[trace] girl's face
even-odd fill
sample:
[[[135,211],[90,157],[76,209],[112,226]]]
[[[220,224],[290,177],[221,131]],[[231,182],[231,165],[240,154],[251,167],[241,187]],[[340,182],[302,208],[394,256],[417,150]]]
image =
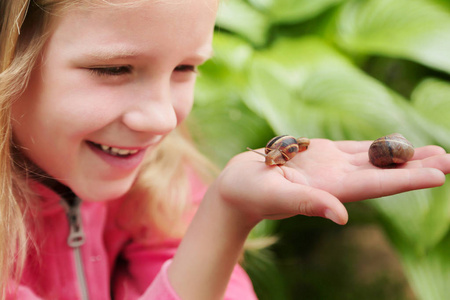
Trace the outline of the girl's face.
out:
[[[127,192],[136,177],[145,153],[150,151],[188,115],[192,106],[196,67],[208,59],[212,51],[211,44],[217,1],[213,0],[152,1],[133,7],[107,6],[92,10],[73,10],[58,17],[49,40],[42,54],[42,59],[32,73],[29,85],[20,99],[13,104],[12,113],[14,138],[29,158],[47,173],[69,187],[81,198],[88,201],[97,201],[117,198]]]

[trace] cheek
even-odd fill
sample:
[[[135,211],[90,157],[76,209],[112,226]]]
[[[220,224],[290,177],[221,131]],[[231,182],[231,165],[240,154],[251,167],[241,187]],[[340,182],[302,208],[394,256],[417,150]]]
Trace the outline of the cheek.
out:
[[[53,99],[53,101],[49,101],[46,106],[47,113],[51,115],[51,121],[53,126],[57,126],[65,129],[65,134],[68,139],[77,138],[82,138],[87,134],[100,130],[105,126],[113,122],[118,117],[120,109],[118,106],[119,101],[107,90],[106,91],[94,87],[86,86],[86,88],[81,88],[61,90],[55,90],[53,94],[46,99],[48,100]]]
[[[29,85],[22,95],[12,106],[12,117],[13,129],[17,135],[30,135],[42,132],[48,135],[64,132],[65,137],[82,134],[101,126],[110,115],[113,108],[111,103],[107,103],[110,98],[106,91],[95,89],[86,80],[82,80],[70,73],[66,76],[59,78],[47,69],[34,71],[30,79]]]

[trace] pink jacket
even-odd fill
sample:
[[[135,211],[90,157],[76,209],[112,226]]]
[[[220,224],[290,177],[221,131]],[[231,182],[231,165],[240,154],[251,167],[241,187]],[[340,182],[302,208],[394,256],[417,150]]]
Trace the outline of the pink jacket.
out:
[[[42,222],[38,227],[35,241],[36,247],[31,246],[20,285],[10,284],[17,287],[9,294],[6,299],[25,299],[29,300],[40,299],[89,299],[93,300],[112,299],[172,300],[180,299],[169,283],[167,269],[178,246],[179,240],[152,241],[144,243],[133,240],[130,233],[120,227],[116,221],[120,208],[120,200],[108,202],[90,203],[81,203],[78,212],[75,207],[68,211],[73,215],[69,226],[67,211],[63,206],[58,195],[44,186],[39,186],[39,192],[43,197]],[[236,266],[226,292],[225,299],[256,299],[250,279],[240,266]],[[195,183],[193,190],[194,200],[202,198],[205,188]]]

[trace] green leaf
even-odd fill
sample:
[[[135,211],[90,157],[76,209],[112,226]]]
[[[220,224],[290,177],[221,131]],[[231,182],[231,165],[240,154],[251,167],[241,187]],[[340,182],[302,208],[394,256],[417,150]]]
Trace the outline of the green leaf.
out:
[[[195,105],[205,105],[218,98],[223,97],[239,98],[245,88],[248,84],[247,68],[253,55],[254,50],[248,43],[241,39],[231,35],[217,32],[215,36],[213,44],[214,52],[214,57],[199,68],[199,76],[196,85]]]
[[[439,244],[434,248],[429,250],[426,254],[418,255],[412,253],[406,248],[402,248],[400,257],[404,265],[404,269],[413,289],[418,297],[418,299],[429,300],[438,300],[447,299],[450,294],[450,285],[448,284],[450,281],[450,261],[448,253],[448,249],[450,248],[450,235],[447,235],[440,244]]]
[[[247,85],[247,69],[249,61],[253,54],[253,50],[247,43],[240,39],[226,34],[217,34],[214,41],[215,57],[200,67],[195,94],[195,101],[193,110],[188,120],[188,124],[199,149],[220,166],[224,166],[231,157],[241,152],[246,151],[246,147],[256,147],[264,143],[272,136],[273,132],[265,120],[261,119],[245,106],[241,99],[244,90]]]
[[[450,135],[450,84],[446,81],[430,78],[423,81],[416,87],[411,96],[411,102],[417,112],[421,114],[424,118],[418,122],[422,127],[427,129],[430,135],[434,136],[436,143],[450,151],[450,139],[448,138]]]
[[[261,45],[266,42],[270,26],[270,22],[267,16],[254,8],[246,2],[242,0],[229,0],[225,1],[221,1],[217,15],[216,24],[220,29],[225,29],[240,35],[256,45]]]
[[[279,269],[275,262],[276,258],[273,252],[269,249],[264,249],[260,250],[254,250],[246,251],[243,266],[251,278],[254,288],[257,293],[258,299],[262,300],[285,299],[289,299],[285,280],[284,275]]]
[[[376,207],[383,217],[382,222],[391,241],[399,253],[404,266],[405,272],[415,292],[419,299],[434,300],[446,299],[450,291],[448,283],[450,279],[450,260],[448,254],[450,243],[449,227],[450,223],[450,182],[439,188],[415,191],[369,201],[372,206]]]
[[[329,8],[343,2],[343,0],[316,0],[312,1],[308,0],[249,0],[249,2],[269,16],[272,23],[284,23],[299,22],[313,18]]]
[[[418,255],[423,255],[440,243],[443,238],[448,232],[450,224],[450,195],[450,183],[446,183],[443,187],[414,191],[369,201],[368,202],[373,206],[385,217],[385,222],[389,222],[390,231],[395,231],[393,242],[403,241],[401,245],[397,245],[399,249],[406,248]]]
[[[430,0],[431,2],[436,4],[442,7],[443,9],[448,11],[449,13],[450,11],[450,2],[447,0]]]
[[[274,44],[272,48],[255,54],[250,71],[250,87],[244,99],[249,107],[266,120],[278,134],[290,134],[299,136],[322,137],[333,139],[372,139],[393,132],[400,132],[413,142],[422,143],[430,142],[428,134],[416,126],[409,116],[414,112],[407,102],[375,80],[367,76],[353,65],[350,61],[318,37],[305,37],[301,39],[283,39]]]
[[[348,51],[354,53],[382,55],[410,59],[430,67],[450,73],[450,24],[450,12],[443,10],[441,6],[430,0],[355,0],[345,3],[337,19],[336,32],[336,40],[339,45]]]
[[[414,91],[411,97],[412,102],[415,108],[430,120],[439,125],[449,130],[450,130],[450,83],[442,80],[429,78],[429,79],[425,80],[418,85]]]
[[[246,151],[246,147],[256,147],[264,144],[273,134],[272,130],[263,119],[259,118],[251,111],[238,99],[234,101],[224,97],[208,104],[208,105],[195,106],[188,120],[188,124],[199,149],[220,166],[222,167],[236,154]]]

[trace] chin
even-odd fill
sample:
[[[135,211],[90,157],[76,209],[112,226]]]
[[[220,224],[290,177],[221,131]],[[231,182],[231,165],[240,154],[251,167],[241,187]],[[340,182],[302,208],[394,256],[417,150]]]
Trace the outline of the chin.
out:
[[[81,191],[77,191],[77,188],[72,190],[84,201],[90,202],[94,202],[111,201],[123,197],[131,188],[132,184],[116,183],[118,184],[107,184],[92,186],[92,185],[86,188]]]
[[[122,197],[123,196],[129,191],[127,190],[128,191],[114,192],[109,191],[105,192],[98,191],[94,193],[90,193],[89,195],[77,194],[83,201],[90,202],[103,202],[115,200]]]

